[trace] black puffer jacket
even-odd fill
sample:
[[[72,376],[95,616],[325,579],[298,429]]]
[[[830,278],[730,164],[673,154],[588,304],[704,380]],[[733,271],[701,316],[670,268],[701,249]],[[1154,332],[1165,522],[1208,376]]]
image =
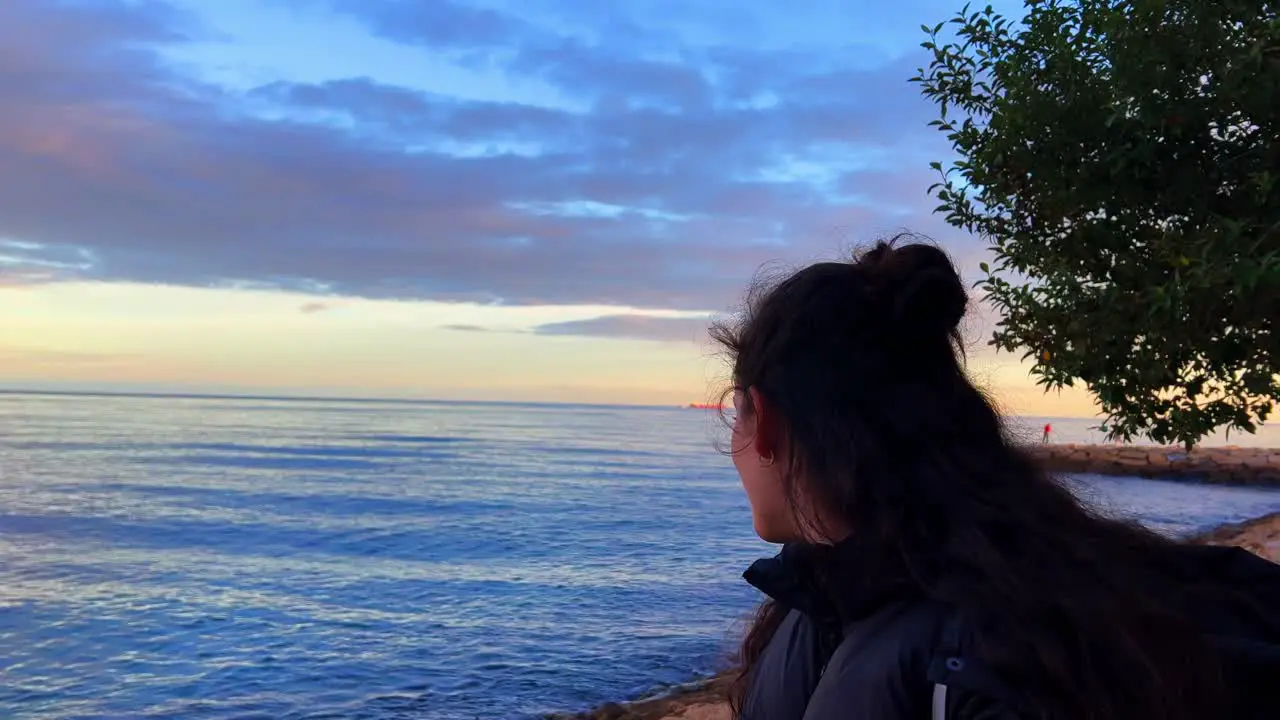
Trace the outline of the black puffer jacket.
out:
[[[920,596],[902,574],[885,567],[869,567],[856,579],[829,568],[864,567],[847,547],[788,546],[775,558],[757,561],[745,574],[747,581],[790,610],[753,671],[741,720],[1010,720],[1024,716],[1014,709],[1023,706],[1013,689],[1006,686],[972,652],[964,621],[949,607]],[[1172,580],[1181,585],[1229,585],[1247,599],[1239,606],[1221,603],[1187,608],[1212,644],[1221,650],[1232,705],[1220,717],[1237,719],[1272,718],[1280,704],[1280,568],[1238,548],[1185,547],[1168,570]]]
[[[790,610],[754,669],[741,720],[920,720],[941,715],[943,703],[947,720],[995,720],[1015,717],[1002,699],[1007,693],[976,659],[968,656],[963,623],[945,606],[918,596],[900,575],[870,568],[860,579],[834,578],[825,573],[827,567],[846,566],[838,557],[851,551],[845,547],[828,548],[789,545],[775,558],[757,561],[745,574],[747,581]]]

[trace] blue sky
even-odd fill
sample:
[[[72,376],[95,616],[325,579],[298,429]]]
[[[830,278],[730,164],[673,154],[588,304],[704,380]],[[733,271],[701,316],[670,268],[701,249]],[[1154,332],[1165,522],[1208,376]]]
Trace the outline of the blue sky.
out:
[[[419,343],[402,357],[407,369],[424,357],[548,353],[549,365],[584,353],[598,363],[689,367],[622,392],[689,394],[707,383],[701,330],[708,315],[731,307],[762,263],[802,263],[906,227],[943,242],[967,268],[976,265],[983,247],[931,216],[929,161],[946,158],[946,143],[926,125],[934,111],[907,80],[924,61],[920,25],[947,19],[959,4],[942,0],[769,2],[639,0],[623,3],[527,0],[6,0],[0,14],[0,285],[19,316],[20,338],[7,344],[10,382],[141,382],[183,347],[216,337],[246,368],[232,379],[191,368],[160,374],[179,385],[261,385],[252,370],[313,332],[331,347],[344,347],[348,325],[367,331],[398,312],[417,318],[386,336]],[[234,317],[217,333],[192,330],[219,307],[274,308],[265,336],[238,340]],[[539,373],[514,366],[462,384],[474,390],[526,375],[525,394],[537,395]],[[50,356],[114,357],[112,369],[72,361],[79,370],[38,371]],[[439,394],[455,385],[396,385],[406,392]],[[374,373],[366,358],[352,357],[344,375]],[[104,291],[127,307],[102,319]],[[604,378],[572,399],[609,393]]]

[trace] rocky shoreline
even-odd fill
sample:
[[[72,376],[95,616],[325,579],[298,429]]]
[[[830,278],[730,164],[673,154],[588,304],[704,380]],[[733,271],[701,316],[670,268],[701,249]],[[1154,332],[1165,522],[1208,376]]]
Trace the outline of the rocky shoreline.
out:
[[[1052,472],[1064,472],[1195,480],[1224,484],[1280,487],[1280,449],[1271,448],[1215,447],[1194,448],[1189,454],[1182,447],[1126,445],[1046,444],[1029,446],[1029,450]]]
[[[1190,542],[1212,545],[1233,545],[1241,547],[1273,562],[1280,563],[1280,512],[1275,512],[1265,516],[1241,523],[1227,524],[1190,538]]]
[[[624,704],[608,703],[591,711],[574,714],[556,714],[546,716],[546,720],[729,720],[730,714],[725,700],[729,678],[726,673],[705,680],[692,683],[650,698]]]
[[[1059,472],[1089,472],[1103,474],[1174,478],[1199,478],[1217,482],[1280,486],[1280,449],[1209,448],[1193,451],[1194,459],[1168,458],[1176,449],[1070,445],[1044,445],[1036,449],[1051,470]],[[655,697],[625,704],[610,703],[585,713],[549,715],[547,720],[730,720],[729,710],[724,700],[728,676],[720,675],[682,687]],[[1280,563],[1280,515],[1279,511],[1249,521],[1224,525],[1189,538],[1190,542],[1218,545],[1237,545],[1271,561]],[[1234,478],[1249,477],[1244,483]]]

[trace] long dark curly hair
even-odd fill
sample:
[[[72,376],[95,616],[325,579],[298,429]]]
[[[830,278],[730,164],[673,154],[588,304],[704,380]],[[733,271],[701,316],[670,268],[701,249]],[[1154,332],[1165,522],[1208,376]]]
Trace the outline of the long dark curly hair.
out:
[[[1190,620],[1179,592],[1160,570],[1173,560],[1175,542],[1132,523],[1107,518],[1082,504],[1068,488],[1046,473],[1010,436],[993,404],[967,376],[959,326],[970,304],[966,288],[947,254],[930,243],[902,237],[876,244],[848,261],[810,265],[775,284],[755,288],[742,315],[712,327],[712,336],[731,356],[733,389],[756,388],[777,417],[788,463],[783,476],[793,507],[821,507],[856,534],[860,546],[906,570],[922,596],[948,603],[974,620],[976,653],[1025,699],[1032,717],[1079,720],[1198,719],[1213,717],[1223,689],[1217,660]],[[730,698],[737,718],[746,696],[753,668],[787,610],[766,601],[746,633]]]

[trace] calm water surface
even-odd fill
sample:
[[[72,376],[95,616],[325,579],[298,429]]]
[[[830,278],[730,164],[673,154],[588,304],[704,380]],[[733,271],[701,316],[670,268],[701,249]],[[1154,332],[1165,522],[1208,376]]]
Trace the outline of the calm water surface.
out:
[[[770,550],[751,535],[749,513],[729,461],[711,449],[718,425],[704,412],[681,410],[555,406],[0,395],[0,718],[525,718],[629,696],[715,668],[728,646],[732,624],[755,600],[738,576],[747,563]],[[1276,492],[1081,476],[1073,481],[1094,501],[1174,533],[1247,518],[1280,507]]]

